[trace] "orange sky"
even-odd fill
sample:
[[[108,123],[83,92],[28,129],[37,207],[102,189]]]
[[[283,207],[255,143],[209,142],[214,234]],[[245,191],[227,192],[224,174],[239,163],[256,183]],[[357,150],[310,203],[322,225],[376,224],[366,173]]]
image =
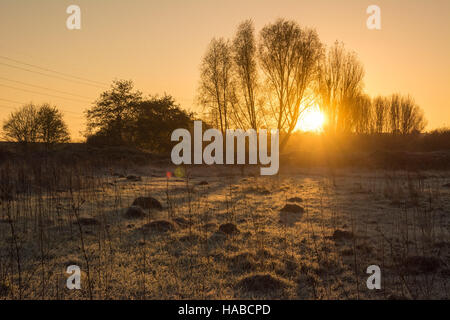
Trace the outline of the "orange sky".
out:
[[[157,1],[147,0],[57,0],[0,0],[0,56],[9,58],[76,76],[109,84],[113,78],[134,80],[137,88],[149,94],[171,93],[184,108],[196,108],[193,102],[198,81],[200,59],[213,36],[231,37],[237,25],[244,19],[252,18],[257,29],[279,17],[293,19],[304,25],[316,28],[323,42],[329,45],[338,39],[357,52],[366,69],[365,88],[370,95],[387,95],[395,92],[410,93],[424,110],[429,123],[428,129],[450,125],[450,99],[448,94],[450,82],[450,0],[370,0],[280,0],[276,1],[256,0],[161,0]],[[4,119],[18,104],[13,102],[51,102],[63,109],[73,138],[78,139],[84,127],[83,112],[101,92],[102,88],[62,80],[10,67],[14,66],[45,73],[44,71],[0,58],[0,121]],[[71,4],[80,5],[82,12],[82,29],[76,32],[66,29],[66,8]],[[366,28],[366,8],[373,3],[381,7],[382,31],[371,31]],[[49,90],[29,86],[25,84],[48,88]],[[56,91],[63,91],[77,96],[71,96]]]

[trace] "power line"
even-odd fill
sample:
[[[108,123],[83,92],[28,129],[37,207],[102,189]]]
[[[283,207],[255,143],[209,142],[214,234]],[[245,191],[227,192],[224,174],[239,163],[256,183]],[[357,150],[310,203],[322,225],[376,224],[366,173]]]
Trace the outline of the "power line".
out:
[[[2,98],[0,98],[0,100],[7,102],[23,105],[27,104],[28,103],[16,101]],[[81,114],[76,112],[63,110],[61,108],[61,111],[78,115],[82,115]]]
[[[16,101],[2,98],[0,98],[1,101],[23,105],[25,105],[28,103],[20,102]],[[73,114],[78,116],[77,118],[83,119],[85,118],[80,117],[81,115],[81,113],[70,111],[57,108],[60,110],[66,113],[68,113]],[[16,108],[11,107],[7,107],[7,108],[14,109]],[[6,107],[5,105],[4,107]]]
[[[35,91],[19,88],[7,85],[1,84],[0,85],[0,86],[13,89],[36,94],[44,95],[60,99],[69,100],[77,102],[87,103],[91,103],[92,102],[76,99],[70,98],[53,95]]]
[[[101,82],[80,77],[71,75],[69,74],[60,72],[47,68],[32,64],[21,61],[7,57],[3,56],[0,56],[0,58],[28,66],[39,69],[45,71],[50,72],[61,75],[67,77],[69,77],[80,80],[95,83],[103,86],[107,86],[108,84]]]
[[[46,90],[52,91],[64,94],[82,98],[85,99],[91,99],[91,98],[67,92],[49,88],[35,85],[15,80],[8,79],[6,78],[0,77],[0,80],[3,80],[12,82],[28,86]]]
[[[0,100],[12,103],[20,104],[24,104],[26,103],[19,102],[12,100],[1,98],[0,99]]]
[[[75,80],[65,78],[53,75],[46,74],[42,72],[32,70],[25,68],[4,63],[0,62],[0,65],[3,65],[8,67],[17,69],[33,73],[41,75],[52,78],[60,79],[61,80],[68,81],[80,84],[85,85],[91,86],[104,89],[105,87],[103,86],[87,83]]]
[[[6,106],[4,105],[0,105],[0,108],[5,108],[12,109],[16,109],[13,107]]]

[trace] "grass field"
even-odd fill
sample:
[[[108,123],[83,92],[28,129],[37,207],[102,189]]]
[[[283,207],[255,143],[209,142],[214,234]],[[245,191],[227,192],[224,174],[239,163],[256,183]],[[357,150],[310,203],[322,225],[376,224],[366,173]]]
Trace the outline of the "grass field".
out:
[[[40,169],[2,167],[2,195],[0,219],[0,299],[9,299],[344,299],[449,299],[450,281],[450,173],[442,171],[412,172],[372,170],[285,169],[276,177],[258,177],[256,168],[234,169],[207,167],[187,168],[188,178],[166,177],[166,167],[157,164],[149,166],[98,168],[81,167],[64,171],[56,166]],[[68,265],[78,265],[82,271],[82,290],[68,290],[66,286]],[[368,290],[366,268],[376,264],[381,268],[382,290]]]

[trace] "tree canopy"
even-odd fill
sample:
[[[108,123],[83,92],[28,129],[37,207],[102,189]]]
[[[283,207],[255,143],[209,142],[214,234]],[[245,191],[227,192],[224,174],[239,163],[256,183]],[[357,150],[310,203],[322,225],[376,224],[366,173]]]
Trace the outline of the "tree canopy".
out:
[[[38,106],[31,103],[26,105],[14,112],[4,121],[3,130],[6,140],[23,143],[27,143],[42,142],[47,144],[64,143],[70,141],[70,136],[62,114],[56,107],[46,103]]]
[[[88,125],[87,142],[92,144],[111,145],[131,145],[157,151],[168,151],[170,144],[170,133],[177,128],[189,128],[193,115],[179,107],[171,95],[144,97],[141,91],[135,90],[133,82],[126,80],[115,80],[110,89],[102,93],[92,108],[86,111]]]

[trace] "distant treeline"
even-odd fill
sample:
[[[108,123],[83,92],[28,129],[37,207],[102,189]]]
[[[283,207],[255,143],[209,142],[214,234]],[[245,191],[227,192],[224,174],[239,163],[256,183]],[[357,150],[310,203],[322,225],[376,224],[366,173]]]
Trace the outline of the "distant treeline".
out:
[[[423,132],[426,121],[422,110],[409,95],[393,94],[387,97],[370,97],[363,91],[364,68],[354,52],[347,51],[339,41],[327,48],[321,41],[315,30],[299,26],[295,21],[280,19],[263,27],[256,37],[252,20],[247,20],[240,24],[233,39],[215,38],[211,41],[201,62],[197,101],[203,108],[201,118],[207,125],[222,130],[238,128],[249,129],[280,129],[280,146],[282,153],[306,110],[315,106],[325,115],[324,135],[332,136],[352,134],[367,135],[413,135]],[[89,145],[128,146],[143,148],[155,152],[166,152],[171,148],[170,135],[176,128],[191,128],[194,114],[181,108],[170,95],[156,96],[144,96],[142,92],[135,89],[132,81],[116,80],[86,111],[87,126],[84,134]],[[50,145],[69,141],[66,123],[57,107],[46,104],[39,106],[29,104],[14,112],[3,122],[3,139],[24,143],[43,142]],[[446,145],[447,133],[436,131],[429,135],[431,145]]]
[[[319,150],[323,150],[332,153],[364,152],[370,153],[380,151],[417,152],[443,151],[447,152],[450,151],[450,128],[443,128],[417,134],[414,133],[410,134],[376,133],[361,134],[355,133],[328,135],[322,135],[314,133],[295,132],[292,136],[289,142],[285,153],[298,150],[306,152],[315,152]]]
[[[144,97],[140,91],[134,89],[133,81],[117,80],[112,83],[111,88],[100,95],[99,99],[94,102],[93,106],[86,111],[87,126],[85,131],[86,143],[99,146],[126,146],[143,148],[155,152],[165,152],[171,148],[170,137],[172,131],[178,128],[189,128],[192,124],[193,114],[182,109],[170,95]],[[45,104],[38,106],[31,103],[10,114],[3,124],[3,136],[6,141],[18,142],[24,144],[43,142],[49,145],[68,142],[70,139],[66,124],[61,113],[56,106]]]
[[[429,169],[444,170],[450,170],[450,129],[440,129],[429,132],[418,134],[408,134],[404,135],[387,133],[375,134],[363,134],[351,133],[335,135],[321,135],[309,133],[301,133],[297,132],[293,134],[286,149],[285,153],[281,154],[281,166],[288,164],[299,167],[352,167],[410,170],[425,170]]]
[[[144,97],[140,91],[134,89],[132,81],[118,80],[113,82],[110,89],[102,93],[90,109],[86,110],[87,126],[85,131],[86,143],[98,146],[125,146],[141,148],[157,153],[164,153],[170,150],[173,144],[170,140],[171,133],[178,128],[192,129],[195,114],[183,110],[170,95]],[[421,110],[416,106],[411,98],[395,94],[390,97],[378,97],[372,100],[366,96],[362,98],[357,109],[347,120],[352,121],[351,130],[346,131],[326,129],[322,135],[332,137],[336,141],[344,136],[359,135],[363,141],[380,142],[376,145],[381,149],[385,148],[399,150],[403,147],[395,143],[399,141],[421,151],[450,149],[450,129],[443,128],[419,135],[423,128],[424,122]],[[39,105],[29,104],[10,114],[3,124],[3,137],[8,141],[19,142],[24,144],[44,142],[47,146],[70,141],[70,137],[62,114],[57,107],[46,104]],[[308,136],[308,134],[295,133],[293,140],[288,149],[299,147],[298,136]],[[207,126],[214,127],[214,122],[206,121]],[[399,136],[412,137],[417,136],[421,138],[394,138]],[[412,145],[407,141],[422,141]],[[281,136],[286,136],[286,131],[282,131]],[[301,141],[307,145],[306,140]]]

